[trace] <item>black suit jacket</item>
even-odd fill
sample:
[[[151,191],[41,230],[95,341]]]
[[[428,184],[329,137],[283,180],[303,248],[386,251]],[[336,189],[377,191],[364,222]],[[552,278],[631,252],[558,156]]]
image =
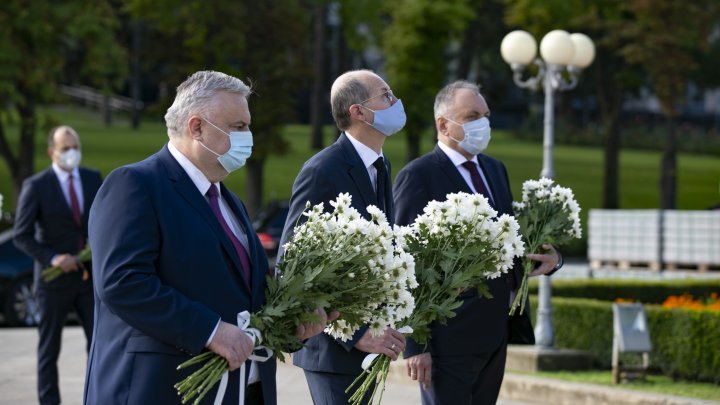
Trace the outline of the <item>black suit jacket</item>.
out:
[[[434,325],[431,329],[431,339],[428,346],[422,346],[409,339],[404,357],[409,357],[429,350],[436,355],[457,355],[492,352],[497,349],[504,340],[508,327],[508,319],[510,292],[510,277],[514,277],[518,286],[522,276],[522,268],[516,263],[514,268],[501,277],[488,282],[493,299],[478,298],[476,293],[464,298],[462,306],[456,310],[456,316],[448,320],[447,325]],[[400,171],[396,177],[394,191],[397,225],[406,225],[412,223],[422,212],[427,203],[433,200],[443,201],[449,193],[463,192],[472,193],[472,191],[447,155],[437,145],[433,151],[411,162]],[[494,200],[496,209],[501,214],[512,214],[512,197],[506,168],[500,161],[485,155],[478,155],[478,161],[484,173]],[[532,335],[532,327],[529,321],[529,311],[525,311],[523,316],[527,322],[523,328],[525,333]]]
[[[49,283],[45,283],[40,275],[41,270],[50,266],[53,255],[67,253],[74,254],[78,253],[78,241],[88,239],[88,219],[91,206],[102,181],[100,172],[80,167],[79,172],[83,193],[84,205],[82,215],[82,227],[78,226],[73,219],[72,211],[64,196],[59,180],[51,167],[24,180],[18,203],[14,226],[14,241],[16,246],[34,259],[34,277],[36,287],[44,288],[61,289],[82,281],[82,272],[72,272],[64,275]],[[90,289],[91,283],[84,283]]]
[[[343,133],[336,142],[315,155],[304,164],[294,183],[289,211],[281,241],[281,247],[290,239],[297,220],[302,218],[302,214],[308,201],[313,205],[323,202],[326,210],[332,211],[329,201],[336,199],[339,193],[349,193],[352,197],[352,205],[364,218],[369,219],[366,207],[370,205],[377,205],[377,198],[365,165],[347,136]],[[355,335],[353,339],[346,342],[336,340],[323,333],[308,340],[305,347],[293,355],[294,364],[307,370],[352,375],[357,375],[362,371],[361,364],[366,354],[354,348],[355,343],[368,328],[362,327]],[[386,204],[388,221],[393,224],[393,207],[389,161],[385,159],[387,168],[386,189]]]

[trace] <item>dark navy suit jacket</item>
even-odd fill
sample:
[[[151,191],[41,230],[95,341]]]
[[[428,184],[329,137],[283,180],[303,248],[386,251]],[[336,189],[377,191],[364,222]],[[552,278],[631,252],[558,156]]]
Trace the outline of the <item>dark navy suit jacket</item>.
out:
[[[95,294],[95,327],[86,380],[85,404],[163,404],[180,403],[173,385],[196,369],[180,372],[175,368],[191,356],[202,352],[219,319],[236,325],[236,314],[244,310],[256,311],[263,305],[266,280],[267,261],[244,206],[231,192],[221,185],[222,196],[247,233],[249,241],[248,253],[252,264],[252,285],[250,290],[240,275],[237,254],[213,213],[207,201],[166,147],[142,162],[119,168],[110,174],[98,194],[90,214],[90,242],[93,250]],[[258,364],[266,404],[276,404],[275,360]],[[239,374],[237,370],[230,375],[224,403],[238,403]],[[203,403],[212,403],[217,389],[208,393]]]
[[[448,320],[446,325],[436,325],[431,328],[431,338],[428,346],[422,346],[408,339],[405,358],[430,350],[435,355],[457,355],[487,353],[497,350],[507,334],[510,290],[508,277],[515,277],[518,286],[522,276],[522,267],[516,264],[514,268],[501,277],[488,282],[493,299],[478,298],[476,293],[464,298],[462,306],[456,310],[456,316]],[[397,225],[406,225],[412,223],[430,200],[444,201],[447,194],[459,192],[473,193],[451,160],[437,145],[433,151],[412,161],[399,172],[395,180],[394,193]],[[478,161],[484,173],[494,200],[496,211],[512,215],[512,197],[506,168],[500,161],[485,155],[478,155]],[[526,332],[532,335],[532,328],[529,319],[529,311],[526,310],[522,316],[527,317]]]
[[[59,181],[53,169],[49,168],[30,177],[24,181],[17,206],[14,228],[14,242],[22,251],[34,258],[34,278],[36,287],[51,289],[64,289],[74,285],[81,285],[81,288],[92,288],[90,283],[82,281],[82,271],[68,273],[48,283],[44,282],[40,274],[42,270],[50,266],[53,255],[66,253],[77,254],[80,240],[86,240],[88,236],[88,222],[89,212],[102,181],[100,172],[80,167],[79,172],[83,192],[84,208],[82,215],[82,227],[78,226],[73,218],[71,208],[65,198]]]
[[[365,207],[379,204],[366,167],[349,139],[343,132],[336,142],[315,155],[304,164],[293,185],[290,208],[281,240],[281,247],[290,239],[294,226],[301,215],[308,201],[313,205],[323,202],[326,210],[332,211],[329,201],[336,199],[339,193],[349,193],[352,198],[352,204],[366,220],[370,218]],[[367,353],[355,349],[354,345],[367,328],[363,327],[354,335],[353,339],[346,342],[336,340],[324,333],[309,339],[306,343],[306,347],[293,354],[293,363],[306,370],[351,375],[357,375],[362,372],[361,363]],[[393,205],[389,161],[385,159],[387,168],[386,189],[386,203],[388,222],[393,223]]]

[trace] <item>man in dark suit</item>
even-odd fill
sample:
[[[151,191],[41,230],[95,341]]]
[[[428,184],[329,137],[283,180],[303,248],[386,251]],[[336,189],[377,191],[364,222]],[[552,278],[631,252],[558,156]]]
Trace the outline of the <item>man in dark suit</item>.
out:
[[[122,167],[112,172],[99,192],[90,217],[90,239],[93,249],[95,297],[96,301],[94,340],[91,348],[84,400],[86,404],[168,404],[181,402],[173,386],[195,369],[179,372],[176,366],[207,349],[226,359],[231,370],[223,404],[238,403],[240,376],[238,368],[246,363],[245,401],[249,404],[276,404],[275,361],[258,362],[247,360],[253,349],[252,340],[236,325],[238,313],[245,310],[252,312],[263,306],[266,281],[267,260],[242,202],[220,182],[230,173],[243,166],[252,149],[251,119],[247,98],[252,90],[240,80],[220,72],[202,71],[192,75],[178,87],[174,102],[165,115],[169,141],[159,152],[140,162]],[[297,337],[304,339],[321,332],[326,322],[325,311],[320,311],[321,323],[302,325],[296,332]],[[211,403],[219,390],[215,386],[202,403]]]
[[[88,213],[102,181],[100,173],[90,169],[79,167],[81,157],[79,136],[73,128],[62,126],[50,131],[48,138],[48,154],[53,162],[51,167],[25,180],[20,193],[14,228],[14,241],[16,246],[34,259],[34,287],[40,310],[38,354],[38,395],[40,404],[60,404],[57,363],[61,346],[62,331],[68,312],[74,309],[84,329],[89,349],[92,334],[93,314],[93,302],[92,285],[88,275],[89,263],[85,266],[77,261],[77,254],[85,245],[87,238]],[[49,283],[41,278],[41,270],[53,266],[59,267],[65,274]]]
[[[292,232],[308,201],[313,205],[323,202],[327,210],[331,208],[329,201],[336,199],[339,193],[349,193],[352,197],[352,205],[368,220],[367,205],[376,205],[385,212],[389,222],[393,222],[393,206],[389,163],[382,153],[382,147],[386,138],[404,127],[405,116],[401,101],[395,97],[386,82],[369,70],[359,70],[345,73],[336,79],[331,89],[331,103],[333,117],[339,129],[343,132],[335,143],[314,156],[305,163],[294,182],[289,212],[282,238],[281,246],[291,239]],[[314,404],[346,404],[351,393],[343,392],[362,371],[361,362],[368,353],[383,353],[395,360],[406,345],[402,334],[389,328],[383,336],[373,337],[364,326],[349,341],[343,342],[323,333],[307,341],[305,347],[293,355],[294,364],[304,369]]]
[[[522,267],[517,265],[504,276],[488,281],[492,299],[479,298],[474,288],[461,294],[463,301],[454,318],[449,319],[446,325],[432,326],[430,344],[423,346],[409,340],[405,353],[408,375],[421,383],[422,404],[495,404],[504,374],[508,336],[508,314],[511,301],[521,281]],[[459,81],[445,86],[436,97],[434,111],[438,143],[433,151],[411,162],[397,174],[394,191],[397,223],[401,225],[412,223],[430,200],[444,201],[448,193],[463,192],[484,194],[499,213],[512,214],[512,198],[506,169],[501,162],[481,153],[487,146],[490,138],[489,109],[477,86],[471,82]],[[560,258],[551,245],[545,245],[546,254],[528,254],[529,259],[538,261],[539,265],[532,275],[547,274],[559,268]],[[529,320],[529,312],[525,311],[521,319],[522,333],[532,341],[532,327]]]

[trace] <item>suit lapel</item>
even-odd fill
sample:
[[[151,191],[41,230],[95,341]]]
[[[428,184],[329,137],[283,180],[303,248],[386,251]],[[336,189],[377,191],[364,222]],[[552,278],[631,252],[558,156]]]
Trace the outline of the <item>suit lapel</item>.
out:
[[[363,203],[361,212],[366,212],[365,208],[369,205],[377,205],[377,198],[372,186],[367,169],[364,165],[360,157],[351,142],[343,132],[337,141],[345,154],[345,161],[347,165],[347,170],[356,187],[360,193]]]
[[[92,199],[90,193],[90,180],[86,171],[79,167],[79,173],[81,184],[81,188],[83,195],[84,206],[82,214],[84,227],[87,222],[89,218],[89,210],[91,203]]]
[[[472,194],[474,193],[470,188],[467,183],[459,172],[457,168],[446,154],[437,145],[433,152],[435,158],[441,170],[452,184],[452,189]]]
[[[499,171],[499,165],[491,164],[484,155],[478,155],[478,162],[481,168],[482,169],[496,205],[496,209],[502,213],[506,213],[513,214],[507,210],[511,208],[511,202],[506,199],[509,193],[505,188],[506,181],[504,181],[503,175]]]
[[[232,271],[237,271],[241,266],[237,253],[231,243],[211,209],[206,199],[200,194],[195,185],[185,172],[177,161],[172,156],[166,146],[158,154],[159,158],[166,167],[169,179],[174,183],[174,187],[176,191],[190,206],[194,208],[213,230],[216,236],[220,241],[223,248],[235,267]]]
[[[389,223],[394,225],[394,201],[392,188],[392,184],[391,167],[389,159],[386,157],[384,160],[386,167],[386,181],[385,194],[386,198],[385,205],[387,211],[386,214]]]
[[[239,202],[233,194],[221,183],[221,193],[225,201],[235,216],[242,227],[247,237],[248,244],[247,251],[250,260],[251,288],[253,298],[261,287],[266,272],[261,269],[257,269],[258,258],[257,256],[258,250],[255,246],[255,240],[253,236],[254,230],[249,218],[241,207]]]

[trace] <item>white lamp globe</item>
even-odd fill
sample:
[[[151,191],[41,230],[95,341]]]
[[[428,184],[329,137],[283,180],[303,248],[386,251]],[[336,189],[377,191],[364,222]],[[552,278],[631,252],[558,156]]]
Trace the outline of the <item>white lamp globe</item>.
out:
[[[553,30],[546,34],[541,41],[540,46],[540,53],[545,61],[550,64],[557,65],[567,65],[573,60],[574,54],[574,45],[568,33],[563,30]]]
[[[503,39],[501,45],[501,54],[504,60],[509,64],[516,64],[527,65],[533,61],[537,52],[537,44],[533,36],[527,32],[522,30],[516,30],[507,34]]]
[[[569,64],[572,66],[583,69],[590,65],[593,61],[595,56],[595,49],[593,41],[586,35],[581,33],[572,33],[570,38],[574,45],[575,52],[573,58]]]

